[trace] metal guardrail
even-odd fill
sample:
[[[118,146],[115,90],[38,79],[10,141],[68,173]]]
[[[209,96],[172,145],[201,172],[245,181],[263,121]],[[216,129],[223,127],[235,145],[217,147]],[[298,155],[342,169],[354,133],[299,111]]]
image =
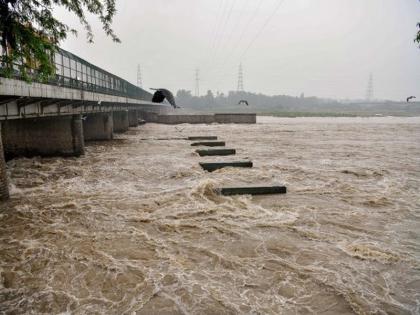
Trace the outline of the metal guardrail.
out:
[[[148,101],[152,100],[152,94],[119,77],[108,72],[63,49],[59,49],[53,56],[56,69],[56,73],[45,83],[53,85],[106,94],[131,98]],[[23,79],[18,70],[20,68],[16,65],[15,70],[12,76],[18,79]]]

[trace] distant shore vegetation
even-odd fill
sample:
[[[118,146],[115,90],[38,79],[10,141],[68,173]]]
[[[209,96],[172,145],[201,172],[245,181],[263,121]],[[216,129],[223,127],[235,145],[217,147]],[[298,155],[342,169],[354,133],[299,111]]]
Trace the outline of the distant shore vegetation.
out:
[[[277,95],[271,96],[248,92],[242,92],[232,91],[226,94],[209,91],[204,95],[200,96],[193,96],[191,92],[186,90],[179,90],[176,95],[176,101],[182,108],[180,112],[252,112],[261,115],[269,115],[285,117],[345,117],[368,116],[420,116],[420,102],[392,101],[379,101],[353,100],[343,101],[314,97],[306,97],[303,93],[299,96]],[[242,100],[246,100],[249,105],[238,103]]]

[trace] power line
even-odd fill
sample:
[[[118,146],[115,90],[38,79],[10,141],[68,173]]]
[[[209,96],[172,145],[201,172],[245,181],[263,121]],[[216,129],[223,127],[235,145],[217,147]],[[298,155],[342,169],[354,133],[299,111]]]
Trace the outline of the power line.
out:
[[[224,31],[230,19],[232,12],[237,0],[233,0],[228,12],[228,13],[225,19],[222,27],[221,30],[220,36],[218,41],[216,41],[216,45],[215,45],[213,54],[212,57],[211,64],[212,66],[217,55],[217,53],[219,49],[220,44],[223,40],[224,35],[225,33]]]
[[[279,0],[278,4],[274,9],[270,15],[268,16],[264,22],[261,27],[255,35],[251,40],[249,44],[246,47],[243,52],[240,56],[240,60],[242,60],[252,46],[261,35],[271,20],[273,19],[277,12],[283,4],[286,1],[284,0]]]
[[[222,6],[222,12],[218,21],[217,25],[216,30],[213,37],[211,50],[208,52],[211,54],[210,58],[211,58],[210,62],[212,62],[213,61],[216,47],[218,44],[219,35],[221,28],[222,23],[224,23],[225,16],[227,12],[228,6],[228,1],[230,0],[224,0]]]
[[[236,23],[232,24],[232,29],[230,33],[228,35],[226,39],[226,44],[223,46],[221,47],[223,48],[228,45],[231,41],[232,37],[237,30],[239,24],[242,19],[243,15],[244,15],[245,9],[250,1],[251,0],[243,0],[241,3],[243,4],[242,8],[239,11],[239,17],[240,18],[236,19]],[[221,49],[222,52],[225,49]]]
[[[251,41],[244,51],[240,58],[241,59],[244,57],[249,50],[250,48],[259,37],[262,33],[271,20],[276,14],[279,9],[285,1],[286,0],[280,0],[276,8],[273,10],[271,15],[267,18],[265,22],[260,29],[256,34],[256,35]]]
[[[240,43],[244,36],[246,31],[251,24],[255,19],[258,14],[260,8],[264,0],[260,0],[254,10],[254,15],[253,13],[243,29],[233,47],[230,51],[226,58],[225,58],[221,64],[221,67],[228,61],[230,60],[232,56],[235,51],[239,46]]]
[[[228,14],[224,22],[222,29],[222,32],[227,26],[233,11],[233,9],[235,6],[237,0],[233,0],[232,3],[232,5],[230,6]],[[223,32],[221,37],[219,43],[222,42],[223,38],[223,36],[225,32]]]
[[[211,43],[210,52],[213,50],[215,45],[218,32],[219,32],[220,26],[222,22],[227,6],[226,8],[225,3],[226,5],[228,0],[221,0],[219,3],[218,14],[217,14],[218,18],[211,36]],[[219,14],[220,13],[221,11],[221,14]]]

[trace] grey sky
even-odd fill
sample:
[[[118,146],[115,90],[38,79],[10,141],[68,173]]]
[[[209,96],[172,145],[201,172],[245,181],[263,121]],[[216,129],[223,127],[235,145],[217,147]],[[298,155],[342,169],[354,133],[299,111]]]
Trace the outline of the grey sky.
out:
[[[236,89],[238,66],[242,61],[244,72],[244,88],[248,91],[269,94],[309,95],[338,98],[363,98],[366,91],[369,73],[373,73],[375,98],[403,100],[408,95],[420,95],[420,51],[413,42],[416,30],[416,24],[420,19],[420,2],[416,0],[283,0],[254,0],[117,0],[117,14],[112,26],[123,42],[117,45],[104,35],[99,24],[94,18],[90,18],[95,34],[95,44],[87,44],[83,29],[77,38],[70,36],[62,47],[115,74],[135,83],[138,63],[142,68],[144,87],[166,87],[175,91],[182,88],[194,91],[194,68],[200,68],[200,93],[204,94],[208,89],[225,92]],[[56,14],[77,29],[79,24],[77,20],[63,10],[57,10]]]

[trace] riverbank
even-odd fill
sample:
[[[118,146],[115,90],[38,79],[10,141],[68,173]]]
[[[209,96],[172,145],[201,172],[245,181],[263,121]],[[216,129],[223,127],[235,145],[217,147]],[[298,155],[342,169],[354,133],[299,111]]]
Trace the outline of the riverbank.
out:
[[[393,111],[389,112],[376,113],[356,112],[282,112],[262,113],[257,115],[261,116],[265,116],[286,117],[387,117],[391,116],[396,117],[420,117],[420,113],[416,113],[398,112]]]

